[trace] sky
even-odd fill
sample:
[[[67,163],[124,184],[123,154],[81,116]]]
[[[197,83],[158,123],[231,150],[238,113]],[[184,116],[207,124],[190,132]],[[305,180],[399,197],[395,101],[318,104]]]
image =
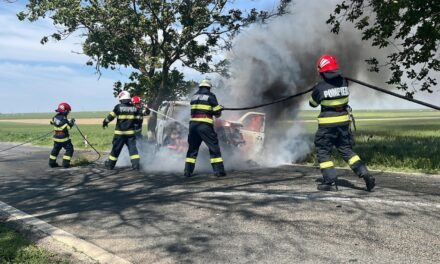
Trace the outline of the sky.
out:
[[[81,37],[74,36],[59,42],[50,41],[47,45],[41,45],[40,41],[43,36],[53,33],[54,27],[49,19],[41,20],[33,23],[19,21],[16,16],[17,12],[24,10],[25,1],[19,1],[12,3],[6,3],[0,0],[0,101],[0,113],[47,112],[53,111],[60,102],[67,102],[72,105],[74,111],[102,111],[110,110],[117,102],[113,95],[113,82],[127,80],[130,70],[122,69],[111,71],[105,69],[99,77],[94,68],[85,65],[89,57],[76,53],[81,52]],[[276,5],[273,0],[241,0],[235,2],[234,7],[244,9],[255,7],[259,9],[271,9]],[[204,77],[191,69],[183,69],[188,79],[199,80]],[[412,106],[403,104],[403,108]],[[379,108],[382,103],[378,103]]]

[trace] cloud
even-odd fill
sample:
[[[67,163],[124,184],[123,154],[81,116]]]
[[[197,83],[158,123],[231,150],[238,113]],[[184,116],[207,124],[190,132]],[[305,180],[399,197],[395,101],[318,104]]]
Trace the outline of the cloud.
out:
[[[14,12],[4,13],[4,11],[0,13],[0,25],[9,25],[0,27],[0,59],[5,60],[35,61],[42,62],[53,62],[75,64],[83,64],[87,61],[88,57],[84,55],[80,55],[73,52],[82,52],[81,46],[82,38],[74,35],[65,40],[58,42],[51,41],[44,45],[40,44],[41,38],[54,32],[54,27],[47,18],[33,23],[18,20]]]
[[[66,101],[70,103],[75,111],[111,110],[116,101],[112,94],[112,87],[114,79],[103,77],[98,79],[96,75],[84,73],[74,68],[63,65],[56,66],[34,65],[6,62],[0,64],[0,85],[1,89],[0,98],[0,112],[5,113],[34,112],[49,112],[53,110],[59,102]]]

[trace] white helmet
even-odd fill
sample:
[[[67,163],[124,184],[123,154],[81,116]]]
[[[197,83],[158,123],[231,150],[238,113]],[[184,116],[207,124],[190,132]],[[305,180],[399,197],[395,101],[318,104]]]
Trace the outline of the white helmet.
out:
[[[212,86],[211,81],[207,79],[205,79],[201,81],[199,85],[199,87],[204,87],[211,88]]]
[[[119,100],[124,100],[126,99],[131,100],[131,96],[129,92],[127,91],[121,91],[118,96]]]

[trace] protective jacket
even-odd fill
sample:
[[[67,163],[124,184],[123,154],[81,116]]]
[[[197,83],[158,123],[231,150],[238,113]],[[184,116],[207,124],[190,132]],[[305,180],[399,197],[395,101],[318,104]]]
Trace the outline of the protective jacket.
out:
[[[205,87],[200,87],[198,91],[195,93],[191,99],[191,122],[202,122],[210,124],[214,124],[213,116],[218,117],[221,115],[222,106],[219,105],[216,96],[212,93],[211,93],[209,89]]]
[[[69,140],[69,131],[73,126],[75,124],[71,121],[69,121],[65,115],[61,113],[58,113],[52,118],[51,123],[53,125],[54,133],[53,140],[56,142],[65,142]]]
[[[319,126],[331,126],[346,125],[350,123],[350,117],[348,112],[349,92],[347,80],[341,76],[339,72],[335,71],[333,72],[328,72],[322,73],[323,80],[317,84],[315,86],[309,101],[310,106],[315,107],[321,105],[321,112],[318,118],[318,122]]]
[[[138,122],[135,123],[134,130],[135,128],[135,133],[141,135],[142,133],[142,128],[144,119],[143,118],[144,116],[148,116],[150,113],[151,112],[147,109],[138,108],[140,113],[140,115],[138,119]]]
[[[218,117],[220,116],[223,107],[218,104],[216,97],[208,88],[201,86],[198,91],[198,92],[194,94],[191,100],[191,119],[189,128],[188,143],[188,149],[186,157],[185,170],[185,174],[188,178],[192,174],[195,168],[196,161],[201,143],[204,142],[208,147],[211,159],[210,160],[214,171],[217,176],[222,176],[226,175],[218,139],[217,135],[214,129],[213,122],[214,124],[213,116]]]
[[[143,117],[142,110],[137,108],[129,102],[122,102],[114,107],[113,111],[106,117],[105,122],[109,123],[116,118],[117,118],[116,128],[114,134],[117,135],[135,135],[135,130],[142,121]]]

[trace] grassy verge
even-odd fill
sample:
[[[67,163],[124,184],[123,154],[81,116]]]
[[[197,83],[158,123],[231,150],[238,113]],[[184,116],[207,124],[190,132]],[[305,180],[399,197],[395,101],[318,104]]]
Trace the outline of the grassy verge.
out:
[[[363,121],[359,119],[357,124],[358,130],[355,135],[356,144],[354,149],[367,164],[369,168],[381,170],[398,171],[430,173],[440,173],[440,119],[426,120],[401,120]],[[317,124],[305,124],[306,131],[306,135],[313,143],[314,134],[317,128]],[[347,166],[335,149],[333,154],[334,160],[337,166]],[[318,164],[314,150],[305,160],[309,163]]]
[[[51,131],[52,127],[49,125],[25,124],[9,122],[0,122],[0,141],[5,142],[24,142],[41,136]],[[107,150],[111,148],[112,136],[113,138],[114,125],[110,125],[105,131],[100,125],[81,125],[80,128],[83,133],[87,136],[88,141],[94,145],[99,150]],[[75,127],[71,131],[71,138],[76,149],[86,149],[84,141],[76,129]],[[46,138],[42,138],[31,143],[42,146],[52,146],[53,142],[51,139],[51,134]]]
[[[43,264],[68,263],[68,261],[62,260],[54,254],[46,251],[37,247],[28,241],[14,230],[10,229],[0,222],[0,263],[6,263],[4,264],[13,263]]]
[[[358,130],[356,134],[356,143],[355,150],[368,165],[371,169],[431,173],[440,173],[440,115],[439,111],[421,110],[386,111],[356,111]],[[21,142],[34,138],[51,130],[51,125],[38,125],[0,122],[0,141]],[[80,125],[81,130],[87,135],[89,141],[99,150],[109,150],[111,147],[114,125],[105,130],[98,125]],[[317,126],[315,122],[301,124],[305,129],[306,137],[312,142]],[[71,137],[76,149],[85,148],[83,140],[74,128]],[[300,111],[300,119],[313,120],[317,115],[317,111]],[[52,142],[49,137],[33,143],[37,145],[52,146]],[[278,131],[284,131],[292,125],[292,121],[279,123]],[[306,162],[317,164],[314,151],[307,157]],[[338,166],[345,166],[345,163],[335,151],[335,161]],[[395,119],[391,118],[408,118],[414,118],[410,120]],[[386,120],[365,120],[370,119],[386,118]],[[84,159],[80,158],[77,163],[81,165]]]
[[[0,114],[0,119],[5,119],[3,120],[12,119],[46,119],[50,120],[55,114],[55,112],[46,113],[28,113],[6,114]],[[69,118],[105,118],[111,110],[107,111],[87,112],[72,112],[69,116]]]

